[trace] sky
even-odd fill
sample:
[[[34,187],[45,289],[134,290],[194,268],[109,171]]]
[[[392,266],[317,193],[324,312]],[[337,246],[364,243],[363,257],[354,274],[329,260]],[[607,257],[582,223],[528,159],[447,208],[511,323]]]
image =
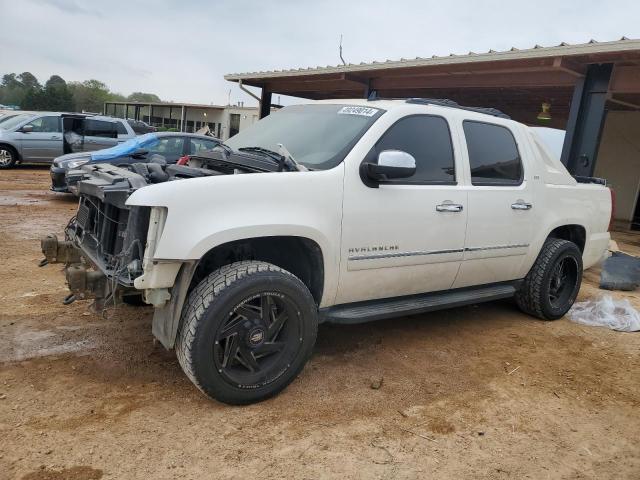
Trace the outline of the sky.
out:
[[[111,90],[127,95],[135,91],[151,92],[168,101],[210,104],[244,103],[251,106],[256,101],[222,77],[229,73],[334,65],[341,63],[338,52],[339,39],[343,35],[343,56],[348,63],[355,63],[483,51],[556,45],[561,42],[582,43],[590,40],[611,41],[621,37],[640,38],[640,2],[628,0],[597,1],[593,0],[464,1],[398,0],[389,1],[221,0],[86,1],[80,0],[0,0],[0,73],[31,71],[43,83],[54,73],[69,81],[80,81],[94,78],[105,82]],[[287,104],[294,100],[276,96],[273,100]]]

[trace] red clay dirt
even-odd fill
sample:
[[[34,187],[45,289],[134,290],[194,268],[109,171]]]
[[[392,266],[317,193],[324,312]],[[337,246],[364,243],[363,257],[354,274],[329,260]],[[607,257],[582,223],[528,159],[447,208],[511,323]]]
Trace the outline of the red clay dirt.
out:
[[[542,322],[520,313],[510,302],[499,302],[355,326],[321,326],[313,358],[298,379],[278,397],[249,407],[228,407],[205,398],[184,376],[174,356],[152,339],[150,308],[121,307],[104,317],[89,312],[88,301],[62,306],[66,291],[60,265],[38,268],[40,236],[50,232],[60,233],[77,206],[73,198],[48,192],[48,169],[24,167],[0,173],[0,414],[0,479],[74,479],[78,480],[138,478],[353,478],[628,479],[640,479],[640,335],[582,326],[567,321]],[[603,293],[597,289],[598,270],[587,271],[579,300]],[[616,234],[623,251],[640,254],[640,236]],[[640,309],[640,294],[617,292],[613,296],[628,299]]]

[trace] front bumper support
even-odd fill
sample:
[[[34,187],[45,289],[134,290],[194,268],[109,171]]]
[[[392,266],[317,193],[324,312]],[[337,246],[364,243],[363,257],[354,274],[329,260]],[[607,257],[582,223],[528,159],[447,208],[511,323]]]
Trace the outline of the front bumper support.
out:
[[[41,267],[49,263],[61,263],[70,264],[79,263],[81,260],[80,252],[72,242],[68,241],[59,241],[55,234],[49,234],[41,239],[41,248],[45,258],[41,263]]]

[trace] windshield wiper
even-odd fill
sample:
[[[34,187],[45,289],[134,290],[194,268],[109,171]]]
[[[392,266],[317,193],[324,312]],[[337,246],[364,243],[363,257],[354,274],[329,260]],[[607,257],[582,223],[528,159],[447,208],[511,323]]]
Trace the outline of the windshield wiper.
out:
[[[306,171],[306,168],[295,161],[289,152],[280,144],[278,144],[281,151],[280,153],[261,147],[256,146],[252,147],[242,147],[237,150],[242,151],[253,152],[262,154],[266,157],[273,160],[278,163],[279,171],[280,171],[286,168],[289,171]]]
[[[242,151],[244,151],[260,153],[264,154],[275,160],[280,160],[282,156],[278,153],[274,151],[261,147],[255,146],[251,146],[253,147],[242,147],[237,150]]]
[[[290,170],[301,171],[308,171],[308,169],[302,165],[297,162],[292,155],[286,148],[283,144],[279,143],[278,145],[279,149],[279,153],[281,154],[288,166]]]
[[[242,147],[237,150],[244,152],[258,153],[261,154],[267,158],[274,161],[278,166],[278,171],[282,171],[285,167],[289,170],[291,170],[290,166],[285,162],[285,157],[274,151],[260,147],[254,146],[252,147]]]
[[[217,144],[213,149],[220,147],[225,153],[225,159],[228,159],[231,154],[233,154],[233,149],[227,145],[223,142],[221,142]]]

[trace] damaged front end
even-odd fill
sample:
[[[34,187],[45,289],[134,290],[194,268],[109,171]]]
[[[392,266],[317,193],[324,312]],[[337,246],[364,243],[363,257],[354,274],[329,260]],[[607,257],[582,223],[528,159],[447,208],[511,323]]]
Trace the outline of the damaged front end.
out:
[[[79,195],[78,211],[66,226],[64,241],[52,234],[40,239],[45,258],[40,264],[63,263],[70,294],[65,298],[64,303],[70,303],[77,299],[94,299],[93,310],[100,311],[123,302],[139,304],[139,299],[155,307],[152,329],[153,334],[169,349],[173,346],[181,311],[197,264],[196,259],[164,260],[155,258],[156,246],[160,240],[168,213],[166,207],[126,205],[126,201],[136,190],[152,184],[209,176],[281,171],[281,164],[255,155],[213,151],[191,156],[189,165],[146,163],[136,163],[124,168],[108,164],[87,164],[69,173],[78,180],[74,185]]]
[[[52,234],[41,239],[41,246],[45,258],[41,264],[54,263],[64,263],[66,279],[71,294],[63,301],[68,304],[77,299],[94,299],[94,308],[99,311],[108,306],[120,304],[126,297],[143,295],[145,302],[161,306],[169,297],[168,286],[157,291],[153,286],[167,271],[167,266],[151,260],[166,217],[166,210],[162,208],[126,206],[126,199],[137,189],[147,185],[147,180],[139,174],[107,164],[101,164],[87,167],[85,177],[78,185],[80,196],[78,210],[65,229],[65,240],[61,241]],[[180,265],[172,261],[173,280]],[[148,233],[151,237],[148,245]]]

